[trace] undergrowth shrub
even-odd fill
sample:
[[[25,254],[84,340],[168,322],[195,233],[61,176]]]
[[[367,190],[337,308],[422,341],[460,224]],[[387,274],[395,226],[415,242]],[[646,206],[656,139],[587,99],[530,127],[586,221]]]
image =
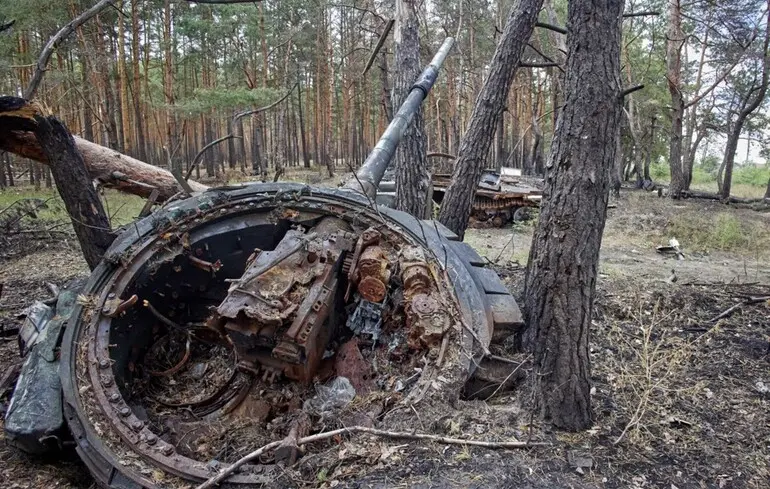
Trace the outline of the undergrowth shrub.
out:
[[[692,251],[707,252],[711,250],[730,251],[755,251],[770,241],[770,230],[761,222],[754,220],[741,220],[737,215],[728,212],[708,213],[685,212],[672,217],[665,230],[669,236],[677,238],[683,247]]]

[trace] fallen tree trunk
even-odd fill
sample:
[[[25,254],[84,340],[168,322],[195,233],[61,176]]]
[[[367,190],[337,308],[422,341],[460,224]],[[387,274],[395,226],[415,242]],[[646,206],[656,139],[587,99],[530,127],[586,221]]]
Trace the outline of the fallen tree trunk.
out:
[[[84,257],[91,270],[96,267],[114,238],[109,221],[98,195],[92,184],[82,159],[67,128],[57,119],[38,116],[36,120],[37,126],[34,134],[40,143],[41,149],[47,156],[54,180],[70,217]]]
[[[726,199],[719,194],[706,192],[688,190],[690,191],[683,191],[681,195],[684,198],[689,198],[710,200],[738,204],[770,204],[770,199],[766,198],[742,198],[730,196]]]
[[[91,179],[96,180],[102,185],[147,198],[154,189],[158,189],[158,200],[163,201],[178,193],[181,189],[175,178],[169,171],[143,162],[113,150],[78,137],[73,136],[75,146],[82,157]],[[35,116],[45,116],[38,105],[16,97],[0,97],[0,150],[10,152],[46,164],[50,163],[33,132],[36,126]],[[193,191],[203,191],[209,187],[193,181],[188,181]]]

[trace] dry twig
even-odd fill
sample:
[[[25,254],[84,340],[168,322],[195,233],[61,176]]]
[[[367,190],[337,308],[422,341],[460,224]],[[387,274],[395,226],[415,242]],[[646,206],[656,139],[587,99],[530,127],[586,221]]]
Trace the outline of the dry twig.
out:
[[[762,296],[758,297],[750,297],[742,302],[734,305],[728,308],[709,321],[713,323],[721,319],[725,318],[731,315],[738,309],[746,305],[750,305],[760,303],[766,301],[770,301],[770,296]]]
[[[517,441],[505,441],[497,442],[452,438],[428,434],[386,431],[362,426],[352,426],[304,437],[297,440],[297,445],[301,445],[324,440],[345,434],[363,433],[386,438],[433,441],[437,443],[449,445],[476,446],[495,449],[511,449],[526,448],[545,445],[544,443],[533,443]],[[241,458],[234,463],[200,485],[195,489],[207,489],[215,486],[224,481],[241,466],[257,458],[264,453],[280,446],[284,440],[278,440],[265,445]]]

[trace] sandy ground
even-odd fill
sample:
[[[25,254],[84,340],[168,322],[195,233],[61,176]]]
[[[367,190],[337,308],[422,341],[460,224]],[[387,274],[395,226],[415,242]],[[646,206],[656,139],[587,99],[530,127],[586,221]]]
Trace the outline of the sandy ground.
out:
[[[486,401],[467,401],[446,412],[420,411],[404,414],[402,422],[451,435],[495,439],[523,433],[551,444],[546,448],[513,452],[356,438],[331,445],[314,446],[295,469],[287,469],[271,487],[390,487],[643,488],[768,488],[770,471],[770,397],[761,387],[770,385],[770,303],[745,306],[723,320],[711,321],[716,315],[750,295],[770,295],[770,263],[766,241],[741,240],[729,233],[725,249],[709,249],[716,240],[701,240],[691,228],[687,237],[672,235],[685,221],[700,219],[707,227],[711,216],[727,213],[749,229],[770,229],[770,215],[698,202],[673,203],[637,192],[622,197],[609,212],[602,250],[592,344],[595,428],[580,434],[552,433],[523,408],[515,392],[507,392]],[[15,316],[34,299],[47,296],[46,282],[60,284],[87,271],[73,242],[49,241],[22,245],[0,261],[0,283],[5,283],[0,303],[0,326],[7,328],[18,324]],[[3,484],[6,488],[89,487],[93,484],[83,466],[72,458],[48,460],[32,459],[7,446],[0,440]],[[509,229],[471,229],[465,239],[497,266],[514,294],[520,294],[533,224],[523,224]],[[679,239],[686,259],[680,260],[657,253],[656,246],[668,244],[670,237]],[[0,370],[17,361],[15,340],[0,343]],[[511,354],[501,345],[500,354]]]

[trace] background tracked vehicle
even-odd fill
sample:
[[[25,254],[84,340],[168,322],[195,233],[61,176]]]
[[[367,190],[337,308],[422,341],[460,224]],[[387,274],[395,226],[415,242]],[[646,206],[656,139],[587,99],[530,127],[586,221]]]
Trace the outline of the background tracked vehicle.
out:
[[[501,227],[510,222],[528,220],[532,210],[537,209],[542,198],[542,183],[540,179],[522,176],[519,169],[503,167],[499,170],[488,169],[482,173],[477,187],[472,209],[470,225],[474,227]],[[395,176],[393,170],[388,170],[379,186],[378,201],[386,205],[391,205],[395,198],[396,188]],[[436,173],[431,176],[433,203],[440,206],[451,180],[451,174]]]
[[[440,371],[447,389],[460,390],[485,352],[495,330],[520,324],[517,303],[481,257],[441,224],[373,204],[378,184],[411,117],[428,92],[453,41],[449,38],[416,83],[379,143],[347,189],[312,188],[301,184],[271,183],[214,189],[170,203],[124,229],[81,289],[63,291],[54,309],[35,317],[28,355],[4,424],[9,441],[30,452],[41,452],[71,436],[81,457],[101,487],[128,489],[177,487],[200,483],[237,458],[264,442],[312,431],[316,419],[327,419],[340,399],[386,392],[397,393],[405,404],[423,396],[437,384],[422,361],[431,360]],[[251,487],[264,481],[277,460],[293,461],[298,454],[290,447],[258,465],[247,465],[226,480],[222,487]]]

